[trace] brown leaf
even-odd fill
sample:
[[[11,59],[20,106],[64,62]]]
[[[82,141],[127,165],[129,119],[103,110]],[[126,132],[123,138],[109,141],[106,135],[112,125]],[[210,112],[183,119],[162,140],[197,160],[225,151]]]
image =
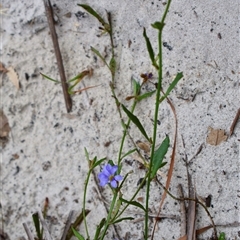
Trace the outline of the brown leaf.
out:
[[[227,140],[227,134],[226,136],[224,130],[220,129],[214,129],[210,127],[208,128],[209,132],[206,140],[208,144],[213,145],[215,146],[220,144],[222,142]]]
[[[0,63],[0,72],[5,73],[9,71],[5,68],[3,63],[1,61]]]
[[[8,137],[8,135],[11,129],[9,125],[7,117],[5,115],[1,109],[0,111],[0,136],[1,138]]]
[[[19,84],[19,80],[18,76],[16,72],[12,66],[11,66],[7,68],[8,72],[7,70],[7,75],[9,79],[14,85],[18,90],[20,86]]]
[[[139,139],[136,143],[138,147],[144,151],[144,152],[149,153],[150,153],[150,147],[149,143],[145,142],[141,142]]]

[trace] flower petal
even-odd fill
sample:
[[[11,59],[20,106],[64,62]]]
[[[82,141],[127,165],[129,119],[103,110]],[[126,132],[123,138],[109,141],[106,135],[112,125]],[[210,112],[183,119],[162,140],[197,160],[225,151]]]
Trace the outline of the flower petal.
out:
[[[115,165],[113,166],[109,164],[108,163],[105,167],[105,172],[106,170],[109,174],[109,176],[114,175],[115,171],[116,172],[118,168],[119,167]]]
[[[113,179],[110,183],[110,184],[113,188],[117,188],[117,182],[114,180]]]
[[[111,167],[111,171],[110,169],[111,175],[114,175],[118,168],[118,166],[116,165],[112,166]]]
[[[124,178],[123,177],[119,175],[115,175],[117,176],[114,176],[114,178],[116,181],[120,181]]]
[[[106,176],[110,177],[111,175],[111,166],[112,165],[109,164],[105,165],[102,171],[102,174],[103,172]]]
[[[105,186],[109,181],[109,177],[107,176],[102,172],[98,174],[98,177],[100,181],[100,186]]]

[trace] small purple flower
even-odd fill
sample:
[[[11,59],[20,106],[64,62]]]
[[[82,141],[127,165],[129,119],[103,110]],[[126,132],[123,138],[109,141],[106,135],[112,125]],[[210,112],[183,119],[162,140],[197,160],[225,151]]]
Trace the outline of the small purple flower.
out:
[[[114,175],[116,172],[118,168],[119,167],[115,165],[113,166],[109,164],[106,164],[103,169],[98,175],[98,177],[100,181],[100,186],[104,186],[109,183],[110,183],[111,187],[113,188],[117,188],[117,183],[123,179],[123,177],[119,175]]]
[[[147,74],[146,74],[148,79],[152,79],[153,75],[151,72]]]

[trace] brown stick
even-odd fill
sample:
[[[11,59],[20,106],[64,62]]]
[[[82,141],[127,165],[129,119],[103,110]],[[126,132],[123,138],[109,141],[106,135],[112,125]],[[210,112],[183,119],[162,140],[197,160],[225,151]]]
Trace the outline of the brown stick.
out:
[[[53,43],[55,54],[57,61],[59,71],[60,75],[63,92],[65,101],[67,112],[70,112],[72,108],[72,101],[70,96],[68,92],[68,87],[65,74],[62,58],[59,46],[58,39],[55,28],[54,21],[53,11],[50,0],[43,0],[47,17],[51,35]]]
[[[231,125],[230,130],[229,136],[231,136],[233,133],[235,127],[239,118],[240,114],[240,108],[239,108],[235,117]]]

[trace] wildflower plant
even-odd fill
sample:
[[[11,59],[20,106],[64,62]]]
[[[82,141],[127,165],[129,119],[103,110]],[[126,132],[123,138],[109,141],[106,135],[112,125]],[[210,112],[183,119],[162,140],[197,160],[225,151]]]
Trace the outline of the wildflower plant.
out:
[[[145,220],[144,239],[148,239],[149,231],[148,212],[150,188],[150,182],[156,177],[157,171],[165,165],[164,158],[168,150],[170,143],[170,139],[167,134],[160,145],[156,142],[157,132],[157,119],[159,110],[159,106],[162,101],[167,98],[171,91],[183,76],[182,73],[178,73],[173,81],[170,85],[165,94],[162,90],[162,32],[164,25],[164,23],[171,1],[168,1],[161,22],[156,22],[152,24],[153,28],[157,29],[158,33],[159,53],[155,54],[145,29],[143,29],[143,36],[145,39],[150,59],[152,64],[156,69],[158,73],[158,81],[155,85],[157,89],[149,92],[143,92],[142,89],[147,82],[152,80],[153,73],[149,73],[141,74],[142,82],[141,84],[133,78],[133,95],[125,97],[127,101],[134,100],[130,110],[117,98],[115,83],[116,63],[113,39],[111,19],[111,14],[107,11],[107,22],[94,9],[87,5],[83,4],[79,4],[80,7],[84,8],[87,12],[95,17],[101,24],[102,34],[106,33],[109,35],[111,44],[111,58],[109,64],[98,50],[93,47],[91,49],[106,65],[110,71],[111,75],[110,89],[116,105],[123,128],[123,133],[116,165],[111,161],[104,165],[102,171],[98,173],[99,183],[101,187],[108,185],[113,189],[113,194],[109,210],[108,216],[102,219],[101,223],[98,225],[94,239],[104,239],[106,233],[109,227],[110,226],[119,222],[134,219],[131,217],[122,217],[122,215],[129,205],[133,205],[139,208],[144,212]],[[126,180],[127,174],[124,178],[120,175],[122,164],[122,159],[136,151],[140,156],[147,170],[146,174],[135,192],[130,199],[124,199],[121,192],[121,188]],[[134,113],[136,105],[143,100],[153,95],[156,94],[155,100],[156,99],[154,115],[153,137],[149,136],[138,117]],[[127,135],[132,139],[128,130],[131,123],[133,123],[141,133],[151,147],[150,161],[148,162],[141,154],[133,140],[135,148],[131,149],[126,153],[123,152],[123,148]],[[146,181],[146,204],[145,206],[134,200],[140,190],[145,183]],[[90,239],[87,228],[87,224],[85,224],[86,230],[86,238],[75,231],[75,236],[82,240],[85,239]],[[123,113],[128,117],[127,123],[123,119]],[[121,184],[118,183],[122,180]]]
[[[124,99],[132,102],[131,109],[127,108],[117,96],[116,92],[117,86],[115,79],[115,75],[117,66],[113,36],[111,13],[107,11],[107,21],[101,16],[91,7],[85,4],[77,4],[82,8],[99,21],[101,25],[100,29],[103,34],[108,34],[110,39],[111,56],[109,63],[100,53],[97,49],[91,47],[92,52],[98,56],[105,64],[109,70],[111,75],[110,88],[112,96],[115,102],[123,130],[123,134],[121,140],[117,158],[108,161],[104,158],[99,160],[95,156],[92,160],[89,156],[87,149],[85,149],[85,154],[89,164],[89,170],[86,178],[84,192],[82,207],[82,217],[86,231],[80,233],[73,227],[69,230],[80,240],[104,240],[109,227],[122,221],[130,221],[134,218],[122,215],[130,205],[137,207],[143,212],[145,221],[144,223],[143,238],[147,240],[149,236],[149,213],[148,213],[151,188],[150,183],[157,178],[157,172],[168,162],[164,161],[170,145],[170,137],[166,134],[161,143],[157,142],[159,105],[165,100],[183,76],[182,72],[177,73],[174,79],[164,92],[162,85],[163,78],[162,35],[166,17],[172,0],[168,0],[162,18],[150,25],[158,32],[158,51],[155,53],[145,28],[143,30],[143,34],[151,63],[157,72],[158,78],[157,82],[153,83],[155,86],[155,90],[147,92],[142,91],[145,83],[153,81],[153,72],[141,74],[142,82],[132,79],[133,85],[132,94]],[[99,186],[104,187],[109,186],[112,191],[112,196],[107,216],[103,217],[99,224],[97,225],[94,237],[90,237],[88,227],[90,223],[87,218],[86,197],[89,180],[93,172],[98,172]],[[146,169],[145,175],[138,186],[136,190],[129,199],[123,198],[122,189],[130,172],[123,176],[121,173],[123,159],[133,153],[137,153]],[[155,99],[152,136],[149,136],[138,117],[134,113],[137,104],[155,94]],[[130,124],[133,124],[140,132],[145,139],[149,150],[149,161],[142,155],[129,132]],[[73,83],[68,90],[70,94],[76,93],[72,89],[86,76],[90,74],[90,71],[83,71],[68,82]],[[146,200],[144,205],[138,202],[135,198],[146,182]],[[123,149],[128,136],[134,146],[125,153]],[[176,130],[175,135],[172,141],[173,149],[171,163],[174,164],[174,157],[176,142]],[[171,179],[171,171],[166,185],[165,190],[169,195],[168,188]],[[58,81],[42,74],[47,79],[58,83]],[[174,112],[173,104],[169,103],[173,111]],[[125,116],[129,119],[127,121],[123,120]],[[172,171],[173,165],[170,170]]]

